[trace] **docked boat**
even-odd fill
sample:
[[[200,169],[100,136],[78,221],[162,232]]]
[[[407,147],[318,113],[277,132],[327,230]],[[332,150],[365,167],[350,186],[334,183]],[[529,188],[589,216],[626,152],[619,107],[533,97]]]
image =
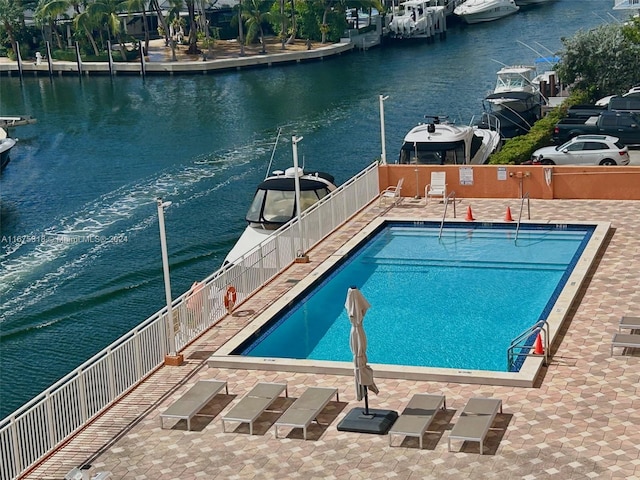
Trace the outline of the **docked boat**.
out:
[[[12,138],[8,137],[7,133],[4,129],[0,127],[0,171],[4,170],[4,169],[10,160],[10,153],[11,149],[15,146],[16,140]]]
[[[275,171],[258,185],[246,217],[248,225],[243,233],[226,257],[224,264],[233,263],[257,246],[276,230],[294,218],[297,212],[295,185],[295,167],[291,167],[284,171]],[[336,189],[333,176],[323,172],[304,172],[303,167],[298,167],[298,173],[300,193],[300,212],[304,211]]]
[[[419,124],[408,132],[401,147],[398,163],[403,164],[424,165],[465,164],[486,164],[492,152],[499,150],[501,139],[499,128],[499,120],[489,115],[483,115],[483,122],[474,126],[456,125],[439,116],[426,116],[432,122]]]
[[[541,98],[538,87],[534,83],[537,73],[535,66],[516,65],[504,67],[497,72],[497,81],[493,92],[483,100],[484,111],[499,118],[501,133],[504,138],[509,138],[527,133],[535,122],[540,118],[541,110]]]
[[[454,10],[454,14],[461,18],[465,23],[472,24],[497,20],[506,16],[516,13],[519,9],[514,0],[468,0]]]
[[[438,6],[436,0],[407,0],[400,3],[399,8],[393,15],[393,17],[387,28],[387,36],[391,38],[401,39],[414,38],[431,38],[437,33],[443,33],[445,30],[445,6]]]

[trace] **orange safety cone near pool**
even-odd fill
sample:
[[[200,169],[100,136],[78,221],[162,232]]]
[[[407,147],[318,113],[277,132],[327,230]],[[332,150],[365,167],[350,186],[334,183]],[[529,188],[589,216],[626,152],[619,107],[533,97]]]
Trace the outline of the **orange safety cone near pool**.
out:
[[[475,220],[473,216],[471,206],[468,206],[465,220],[468,221],[473,221]]]
[[[534,354],[539,355],[543,355],[544,353],[541,336],[539,332],[538,334],[534,345]]]
[[[509,205],[506,210],[505,218],[504,221],[506,222],[510,222],[514,221],[512,217],[511,211]]]

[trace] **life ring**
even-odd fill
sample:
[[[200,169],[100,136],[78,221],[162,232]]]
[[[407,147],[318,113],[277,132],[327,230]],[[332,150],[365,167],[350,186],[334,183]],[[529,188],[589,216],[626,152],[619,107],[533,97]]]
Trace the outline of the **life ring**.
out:
[[[225,293],[224,300],[224,305],[228,312],[232,312],[231,311],[235,305],[237,299],[237,295],[235,287],[231,286],[228,286]]]

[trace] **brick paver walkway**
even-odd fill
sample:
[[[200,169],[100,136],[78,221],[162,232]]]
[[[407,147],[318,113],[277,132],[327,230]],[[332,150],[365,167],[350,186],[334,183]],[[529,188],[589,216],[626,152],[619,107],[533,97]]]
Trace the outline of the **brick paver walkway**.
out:
[[[473,478],[520,479],[640,479],[640,352],[632,350],[610,357],[610,342],[621,315],[640,315],[640,202],[615,201],[531,201],[532,220],[599,220],[613,222],[609,240],[572,311],[562,339],[553,349],[553,356],[535,388],[525,388],[387,379],[376,380],[381,393],[370,398],[371,407],[401,410],[415,392],[446,394],[448,411],[439,413],[425,437],[423,450],[419,450],[417,438],[396,440],[391,448],[387,437],[337,431],[336,425],[357,403],[352,377],[299,373],[212,369],[205,364],[209,355],[252,318],[228,318],[184,350],[186,361],[181,367],[163,367],[32,472],[27,479],[60,479],[74,466],[91,462],[91,472],[110,471],[113,479],[359,479],[450,479]],[[441,217],[443,205],[434,202],[425,209],[424,202],[406,198],[401,205],[383,213],[376,203],[310,253],[312,263],[293,265],[286,278],[305,275],[370,220],[379,214],[433,218]],[[478,443],[453,442],[451,453],[447,448],[447,436],[468,398],[475,396],[497,397],[503,400],[504,413],[498,416],[488,436],[484,455],[479,455]],[[308,386],[338,387],[341,402],[331,402],[319,418],[320,424],[309,427],[309,440],[303,441],[301,430],[281,431],[287,438],[275,439],[273,423],[281,412]],[[258,381],[288,382],[290,399],[281,399],[255,425],[252,437],[244,424],[223,433],[220,418]],[[192,422],[191,432],[183,421],[160,430],[160,413],[199,379],[219,379],[228,381],[230,395],[218,395]],[[514,199],[488,200],[462,199],[457,207],[460,220],[469,205],[478,221],[503,220],[507,205],[516,216],[521,202]],[[244,310],[261,311],[286,284],[277,281],[242,305]]]

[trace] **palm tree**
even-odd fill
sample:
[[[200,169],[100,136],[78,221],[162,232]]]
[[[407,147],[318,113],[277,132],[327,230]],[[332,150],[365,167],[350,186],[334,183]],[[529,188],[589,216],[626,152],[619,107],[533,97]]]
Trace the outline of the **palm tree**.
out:
[[[24,20],[24,13],[21,6],[13,0],[0,0],[0,24],[3,28],[9,38],[13,50],[17,53],[18,48],[14,34],[13,36],[14,27],[18,27]]]
[[[158,0],[151,0],[151,8],[156,11],[157,17],[161,24],[165,37],[165,44],[170,46],[172,54],[172,61],[177,61],[176,53],[176,49],[174,39],[170,38],[169,31],[169,26],[165,17],[164,17],[160,8]]]
[[[57,45],[60,50],[64,49],[62,39],[57,29],[57,22],[59,18],[65,18],[65,13],[69,7],[69,2],[66,0],[41,0],[35,12],[36,21],[41,24],[49,24],[49,30],[55,39]],[[51,41],[54,39],[50,38],[48,39]]]
[[[118,14],[126,10],[126,0],[95,0],[87,6],[87,12],[94,22],[104,26],[107,32],[108,39],[111,40],[114,36],[120,45],[120,49],[123,61],[126,61],[126,51],[122,34],[122,25]]]
[[[142,16],[143,28],[145,45],[143,50],[145,51],[140,53],[144,55],[144,52],[148,52],[150,39],[148,18],[147,14],[147,10],[148,0],[126,0],[127,12],[131,15],[140,12]]]
[[[262,55],[266,53],[266,46],[264,36],[264,32],[262,24],[271,20],[272,16],[271,12],[269,10],[269,2],[262,0],[246,0],[245,10],[242,14],[242,18],[245,19],[248,28],[247,35],[247,42],[251,41],[258,35],[262,47],[261,51]]]
[[[244,43],[243,22],[242,4],[242,0],[238,0],[238,5],[234,9],[238,11],[231,21],[232,23],[236,22],[238,23],[239,35],[238,40],[240,47],[240,55],[241,57],[245,55]]]
[[[77,31],[81,31],[84,32],[92,47],[96,56],[98,56],[100,52],[92,33],[95,27],[98,27],[94,20],[87,11],[83,11],[75,16],[73,20],[73,24]]]

